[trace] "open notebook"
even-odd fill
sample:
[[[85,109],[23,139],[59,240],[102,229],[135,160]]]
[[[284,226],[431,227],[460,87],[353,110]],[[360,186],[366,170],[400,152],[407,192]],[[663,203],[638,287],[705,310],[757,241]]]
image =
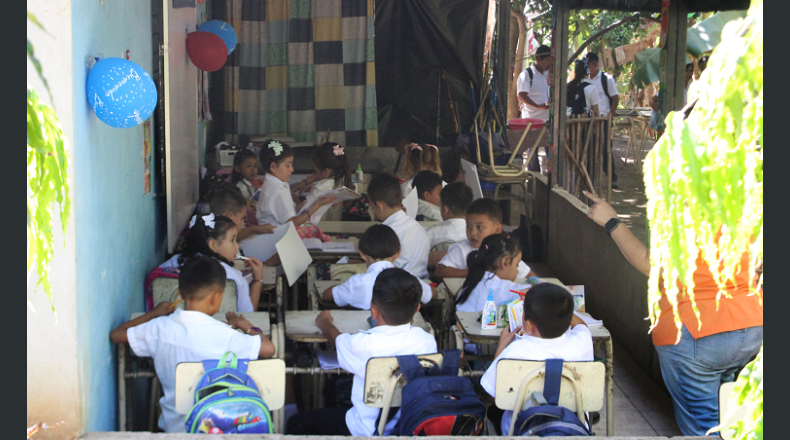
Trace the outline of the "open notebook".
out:
[[[325,252],[353,252],[356,250],[353,242],[335,242],[337,241],[323,242],[317,238],[307,238],[302,240],[305,246],[309,250],[313,249],[317,250],[321,250]]]

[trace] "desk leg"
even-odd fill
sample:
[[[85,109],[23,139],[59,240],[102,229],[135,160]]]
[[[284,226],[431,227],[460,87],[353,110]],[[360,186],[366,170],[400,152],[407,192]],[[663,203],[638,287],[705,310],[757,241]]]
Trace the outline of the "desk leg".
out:
[[[117,354],[118,360],[118,409],[119,431],[127,431],[127,406],[126,383],[126,344],[118,344],[118,350]]]
[[[315,264],[310,264],[307,269],[307,287],[309,300],[309,304],[310,310],[318,310],[319,307],[318,302],[318,294],[317,290],[315,286],[315,282],[317,277]]]
[[[614,436],[614,394],[613,371],[613,344],[611,338],[607,339],[605,344],[606,356],[606,369],[607,417],[606,424],[607,422],[607,437]]]

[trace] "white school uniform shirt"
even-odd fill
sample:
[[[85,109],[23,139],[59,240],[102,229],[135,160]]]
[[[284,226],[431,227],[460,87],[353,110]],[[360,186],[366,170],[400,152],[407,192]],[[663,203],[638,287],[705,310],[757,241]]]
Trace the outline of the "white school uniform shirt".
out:
[[[600,69],[596,77],[590,79],[595,86],[596,91],[598,92],[599,100],[598,104],[599,108],[599,113],[601,117],[605,117],[609,115],[610,110],[610,96],[614,96],[618,95],[617,85],[614,79],[611,75],[607,75],[609,97],[607,96],[603,89],[602,82],[603,73]]]
[[[427,268],[430,249],[430,243],[428,235],[424,228],[415,220],[404,212],[403,210],[399,210],[381,223],[392,228],[398,237],[400,242],[401,252],[399,257],[395,262],[395,266],[403,269],[420,279],[424,279],[428,278],[428,272]]]
[[[242,178],[241,180],[236,183],[236,186],[240,191],[242,195],[246,199],[250,199],[255,194],[256,190],[250,181],[246,178]]]
[[[164,395],[159,401],[162,412],[157,425],[167,433],[185,432],[185,414],[177,412],[175,406],[175,381],[177,364],[183,362],[196,362],[212,359],[220,359],[225,352],[232,351],[241,359],[258,359],[261,342],[260,336],[245,335],[233,329],[227,324],[221,322],[201,312],[176,309],[171,315],[159,317],[127,330],[129,345],[136,356],[153,358],[156,373],[164,391]]]
[[[499,359],[506,359],[543,361],[547,359],[561,359],[568,362],[581,361],[594,361],[592,336],[586,325],[578,324],[560,337],[552,339],[546,339],[538,338],[527,335],[518,338],[509,344],[496,359],[481,378],[480,384],[491,397],[496,397],[496,369]],[[507,435],[513,415],[513,410],[505,410],[501,422],[502,435]]]
[[[454,243],[462,240],[466,240],[466,220],[463,218],[453,218],[444,221],[437,225],[432,226],[426,229],[430,239],[430,244],[431,248],[439,244],[450,242]]]
[[[492,290],[494,302],[498,305],[518,298],[518,294],[511,292],[511,290],[523,290],[532,286],[529,284],[519,284],[512,281],[501,279],[493,273],[486,271],[482,279],[472,291],[465,302],[461,304],[456,304],[456,310],[463,312],[481,312],[488,298],[489,289]]]
[[[409,323],[397,326],[381,325],[353,335],[349,334],[342,334],[338,336],[335,342],[340,367],[354,375],[351,399],[354,406],[347,411],[345,418],[348,429],[353,436],[373,436],[376,429],[376,421],[382,409],[367,407],[364,402],[364,385],[367,363],[371,357],[385,357],[411,354],[416,355],[437,353],[437,346],[434,337],[418,327],[412,327]],[[389,435],[400,417],[400,409],[393,418],[386,426],[383,435]]]
[[[312,184],[310,192],[307,195],[305,201],[305,206],[308,206],[318,199],[326,193],[331,190],[336,189],[335,186],[334,177],[329,179],[324,179],[316,182]]]
[[[423,215],[425,221],[442,221],[441,212],[439,207],[433,204],[422,199],[418,199],[418,211],[417,215]]]
[[[449,248],[446,255],[438,262],[444,266],[462,270],[468,270],[467,263],[467,257],[474,249],[469,242],[467,238],[457,242]],[[518,269],[517,278],[527,278],[530,272],[530,267],[521,260],[518,265]]]
[[[402,197],[404,198],[408,196],[408,195],[411,191],[413,187],[413,181],[414,177],[413,175],[410,179],[405,182],[404,181],[401,185]],[[442,187],[444,188],[447,184],[446,182],[442,181]]]
[[[287,182],[283,182],[272,174],[266,173],[264,181],[265,191],[261,191],[257,208],[256,217],[260,224],[270,224],[277,226],[284,224],[291,218],[296,216],[296,205],[291,195],[291,189]]]
[[[242,272],[227,264],[221,261],[217,260],[225,270],[227,279],[234,281],[236,285],[237,299],[237,312],[242,313],[253,312],[255,311],[251,302],[249,284],[243,275]],[[179,267],[178,261],[179,253],[159,266],[161,268]]]
[[[550,92],[549,83],[549,71],[547,70],[542,73],[538,72],[532,64],[527,68],[532,70],[533,76],[532,83],[530,86],[530,79],[527,70],[522,71],[517,80],[517,93],[526,92],[531,100],[536,104],[540,105],[549,102],[549,96]],[[526,118],[537,119],[548,122],[549,114],[549,109],[535,109],[526,105],[522,105],[521,118]]]
[[[379,261],[370,265],[367,269],[366,273],[354,275],[342,284],[336,286],[332,289],[332,293],[335,304],[340,307],[349,306],[364,310],[369,310],[372,296],[372,291],[377,276],[384,270],[390,268],[395,268],[394,264],[388,261]],[[426,303],[430,302],[432,298],[432,294],[431,287],[420,279],[419,281],[422,287],[422,293],[421,302]]]

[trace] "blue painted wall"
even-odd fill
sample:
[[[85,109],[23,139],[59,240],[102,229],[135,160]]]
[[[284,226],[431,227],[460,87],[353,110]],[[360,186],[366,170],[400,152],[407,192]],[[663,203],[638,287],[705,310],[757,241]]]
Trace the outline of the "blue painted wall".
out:
[[[152,72],[151,0],[118,1],[74,0],[72,4],[73,89],[74,97],[74,165],[73,192],[76,241],[77,328],[83,424],[85,432],[117,430],[117,381],[116,348],[109,343],[109,331],[129,318],[132,312],[144,310],[143,287],[146,276],[164,257],[165,222],[160,202],[153,192],[143,196],[142,126],[124,129],[113,128],[98,120],[87,103],[85,88],[87,72],[84,59],[89,54],[103,53],[105,57],[120,57],[129,49],[130,59],[148,71]]]

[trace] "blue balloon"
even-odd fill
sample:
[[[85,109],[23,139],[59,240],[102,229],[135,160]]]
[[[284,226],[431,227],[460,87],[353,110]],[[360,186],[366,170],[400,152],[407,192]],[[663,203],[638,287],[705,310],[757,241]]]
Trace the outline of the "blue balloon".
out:
[[[219,36],[225,43],[228,49],[228,54],[231,54],[237,45],[237,35],[233,27],[227,22],[220,20],[211,20],[202,24],[198,27],[198,31],[210,32]]]
[[[98,118],[103,122],[113,127],[120,128],[127,128],[141,124],[151,116],[157,104],[157,93],[155,85],[150,75],[140,66],[130,61],[119,58],[107,58],[96,63],[90,71],[87,80],[87,97],[89,104]]]

